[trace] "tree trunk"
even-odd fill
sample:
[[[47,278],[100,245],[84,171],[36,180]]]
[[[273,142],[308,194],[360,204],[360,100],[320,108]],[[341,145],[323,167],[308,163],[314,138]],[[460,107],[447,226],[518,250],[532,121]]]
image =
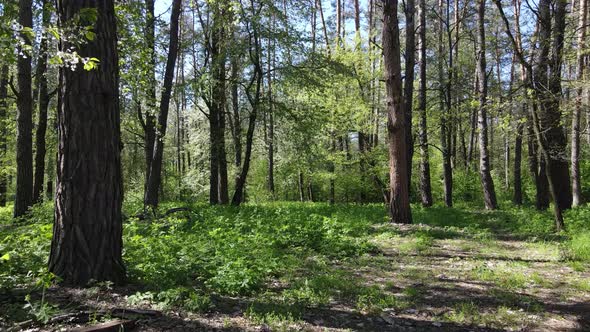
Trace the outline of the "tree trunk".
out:
[[[125,270],[122,259],[122,220],[121,209],[123,196],[120,151],[122,147],[120,139],[119,87],[116,22],[113,0],[88,0],[84,2],[58,1],[59,21],[62,27],[70,23],[83,8],[96,8],[99,17],[94,25],[95,39],[80,46],[77,51],[83,57],[95,57],[101,60],[97,69],[85,72],[79,64],[75,71],[61,69],[63,83],[60,87],[63,101],[58,113],[59,132],[57,186],[54,231],[49,262],[49,271],[61,278],[65,284],[86,285],[90,280],[103,281],[107,280],[119,283],[125,281]],[[62,40],[61,50],[77,47]]]
[[[532,120],[529,116],[527,120],[528,154],[529,171],[534,181],[536,190],[535,201],[535,206],[537,210],[546,210],[549,206],[549,196],[547,180],[545,169],[545,160],[539,152],[538,144],[533,127]],[[531,107],[536,107],[536,102],[535,104]]]
[[[156,135],[156,116],[157,112],[156,105],[156,76],[155,78],[156,62],[155,35],[155,17],[154,0],[146,0],[146,21],[145,34],[146,46],[149,50],[150,57],[149,59],[147,83],[147,110],[145,113],[145,121],[143,126],[144,134],[145,173],[144,195],[147,195],[147,190],[154,150]],[[143,116],[139,112],[138,116]]]
[[[159,202],[159,190],[161,185],[164,142],[166,132],[168,115],[175,66],[178,49],[178,27],[181,8],[181,0],[174,0],[172,6],[170,25],[170,42],[164,78],[163,90],[160,103],[160,112],[158,118],[158,128],[157,137],[155,141],[153,157],[151,161],[149,178],[144,200],[144,205],[156,208]]]
[[[384,0],[383,42],[384,70],[386,83],[388,118],[389,163],[390,171],[390,198],[389,209],[392,223],[411,223],[412,219],[410,207],[407,163],[406,128],[404,104],[402,90],[400,53],[399,30],[397,14],[397,0]]]
[[[431,182],[430,173],[430,167],[428,146],[427,107],[427,79],[426,72],[427,68],[426,60],[427,62],[426,53],[427,49],[426,38],[426,0],[420,0],[419,6],[419,15],[420,23],[419,36],[420,42],[419,65],[420,72],[419,75],[420,80],[419,85],[418,106],[420,114],[420,126],[419,135],[421,160],[420,161],[420,184],[421,202],[424,207],[430,207],[433,203]]]
[[[245,187],[250,164],[253,144],[254,134],[257,116],[260,105],[261,92],[263,80],[263,72],[261,60],[261,48],[258,27],[254,23],[249,33],[249,42],[250,46],[249,53],[249,57],[254,67],[253,74],[250,83],[246,89],[246,94],[252,108],[250,112],[247,132],[246,137],[246,148],[242,167],[236,179],[235,191],[232,200],[232,205],[239,206],[244,200]],[[251,94],[251,89],[254,85],[254,95]]]
[[[5,170],[4,161],[6,157],[7,150],[6,137],[7,139],[6,121],[8,110],[8,105],[7,101],[8,93],[8,81],[9,67],[5,63],[0,68],[0,170],[0,206],[6,206],[7,200],[7,174],[5,174]]]
[[[487,87],[485,41],[485,4],[486,0],[479,0],[478,13],[478,66],[479,84],[478,88],[479,96],[479,105],[478,120],[480,160],[479,168],[484,197],[485,207],[490,210],[497,209],[497,200],[493,180],[491,176],[489,159],[488,144],[487,109]]]
[[[45,170],[46,141],[47,115],[50,98],[48,90],[46,74],[47,66],[47,53],[48,43],[47,38],[40,38],[39,54],[36,71],[37,89],[38,124],[36,132],[35,167],[33,193],[33,202],[37,203],[43,201],[43,190]],[[43,0],[42,5],[43,27],[46,28],[50,25],[51,13],[48,0]]]
[[[18,87],[19,91],[17,97],[17,129],[16,158],[17,173],[16,178],[16,196],[14,208],[14,217],[19,217],[25,214],[33,202],[33,166],[32,133],[33,128],[32,119],[33,108],[32,91],[32,79],[31,56],[30,51],[19,49],[24,54],[18,56],[17,65]],[[19,24],[26,28],[32,28],[33,24],[32,17],[32,0],[19,0]],[[27,46],[32,46],[32,41],[30,36],[23,32],[21,36]]]
[[[571,152],[572,200],[572,206],[579,206],[582,202],[581,187],[580,164],[579,166],[580,152],[580,130],[581,114],[583,109],[582,102],[584,92],[582,86],[580,85],[577,90],[577,96],[572,118],[572,137]],[[587,12],[587,0],[580,0],[578,32],[577,59],[577,78],[580,83],[584,80],[585,55],[584,51],[585,47]]]
[[[274,65],[274,46],[270,36],[268,40],[267,61],[267,81],[268,87],[267,96],[269,105],[268,106],[268,146],[267,144],[268,152],[268,189],[273,199],[275,195],[274,170],[274,105],[272,85],[273,74],[272,69]],[[274,16],[270,18],[270,31],[274,31]]]
[[[327,31],[327,28],[325,20],[323,8],[322,3],[323,0],[317,0],[318,11],[319,11],[322,24],[322,28],[325,42],[326,46],[326,50],[329,57],[331,52],[330,49],[330,44]]]
[[[234,145],[235,154],[234,163],[237,169],[241,169],[242,157],[242,130],[241,126],[238,90],[239,88],[239,73],[240,69],[239,60],[237,56],[233,54],[231,61],[231,85],[232,103],[233,119],[232,117],[233,125],[231,126],[232,130],[232,137]]]
[[[514,184],[513,203],[517,205],[523,205],[522,180],[521,176],[522,172],[521,166],[522,162],[522,147],[523,139],[524,123],[518,123],[515,141],[514,155],[514,159],[513,180]]]
[[[416,51],[415,32],[415,0],[406,0],[405,7],[405,17],[406,23],[405,32],[405,65],[404,94],[405,124],[405,137],[407,150],[406,154],[407,158],[407,168],[408,184],[411,189],[412,169],[412,161],[414,153],[414,145],[412,131],[413,96],[415,72],[415,55]]]
[[[225,204],[229,203],[226,153],[225,146],[225,118],[226,94],[226,72],[225,68],[226,58],[226,49],[225,44],[226,32],[225,21],[226,9],[224,4],[220,3],[212,4],[213,17],[211,37],[211,41],[208,46],[211,56],[212,88],[212,93],[211,98],[208,103],[209,113],[210,137],[210,204]]]
[[[453,185],[453,179],[451,159],[451,153],[448,139],[449,135],[450,110],[447,106],[450,104],[446,102],[447,95],[444,88],[449,88],[449,86],[444,84],[445,80],[444,76],[443,61],[444,48],[443,35],[444,23],[442,17],[439,18],[438,35],[438,68],[439,88],[440,108],[443,113],[441,117],[441,133],[440,131],[443,165],[444,198],[446,207],[452,207],[453,203],[452,195]],[[443,0],[439,0],[438,7],[441,16],[444,7]]]
[[[304,202],[305,200],[304,181],[304,175],[302,171],[300,169],[298,176],[298,180],[299,198],[300,202]]]

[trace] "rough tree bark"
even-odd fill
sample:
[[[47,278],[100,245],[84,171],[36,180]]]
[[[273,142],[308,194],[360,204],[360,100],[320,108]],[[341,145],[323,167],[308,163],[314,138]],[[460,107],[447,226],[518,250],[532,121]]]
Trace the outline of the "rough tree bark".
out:
[[[478,54],[477,59],[478,65],[479,87],[478,85],[479,99],[478,126],[479,149],[480,155],[479,171],[484,197],[485,207],[490,210],[497,209],[497,200],[493,180],[491,176],[490,168],[488,144],[487,109],[487,90],[486,59],[485,42],[486,44],[485,33],[485,6],[486,0],[479,0],[478,9]]]
[[[415,0],[406,0],[404,8],[405,16],[405,74],[403,90],[404,100],[405,122],[405,136],[407,151],[407,168],[408,184],[411,188],[412,168],[412,161],[414,153],[414,145],[412,133],[413,93],[414,89],[415,67],[416,42],[415,39]]]
[[[51,97],[48,92],[47,73],[47,57],[48,42],[47,38],[42,37],[40,41],[38,61],[36,70],[37,92],[38,122],[36,133],[34,184],[33,189],[33,203],[41,202],[43,198],[43,190],[45,170],[46,142],[46,134],[49,102]],[[44,29],[50,25],[51,13],[48,0],[43,0],[41,4],[42,6],[42,22]]]
[[[427,107],[427,84],[426,69],[427,71],[426,56],[427,47],[426,40],[426,0],[420,0],[419,7],[419,16],[420,22],[419,37],[420,41],[419,64],[419,84],[418,107],[420,114],[419,134],[420,152],[421,159],[420,162],[420,185],[421,201],[423,206],[428,207],[432,206],[433,202],[430,172],[430,167],[428,146]]]
[[[85,285],[91,280],[121,282],[125,281],[125,270],[122,259],[122,220],[121,209],[123,196],[120,151],[122,147],[120,138],[119,85],[116,22],[113,0],[62,1],[58,2],[59,23],[62,27],[71,24],[73,19],[83,8],[97,9],[98,19],[94,25],[95,39],[77,47],[63,40],[61,44],[61,51],[73,48],[83,57],[96,57],[101,61],[97,69],[85,72],[79,64],[75,71],[61,69],[62,83],[60,89],[62,102],[58,112],[58,161],[54,232],[49,261],[49,271],[60,277],[64,283],[74,285]]]
[[[144,206],[148,207],[157,208],[159,201],[159,191],[161,183],[162,164],[163,158],[164,140],[166,132],[168,115],[176,58],[178,51],[178,26],[181,7],[181,0],[174,0],[172,6],[170,25],[170,42],[164,78],[163,89],[160,104],[160,112],[158,118],[158,129],[154,147],[153,157],[151,161],[147,188],[144,199]]]
[[[23,54],[18,56],[17,65],[18,88],[17,101],[17,128],[16,161],[17,170],[16,181],[16,190],[14,210],[14,217],[18,217],[24,215],[32,204],[33,194],[33,166],[32,133],[33,128],[32,119],[33,110],[32,87],[32,77],[31,54],[26,54],[28,51],[19,48],[19,52]],[[32,0],[19,0],[19,24],[26,28],[32,28],[33,24],[32,17]],[[24,41],[25,45],[31,46],[32,40],[29,34],[24,32],[19,35]]]
[[[407,173],[407,152],[405,126],[405,114],[402,90],[398,17],[397,0],[384,0],[383,7],[383,31],[382,40],[383,46],[384,68],[387,96],[388,124],[389,157],[390,177],[390,195],[389,210],[392,223],[411,223],[412,219],[409,198],[409,187]]]

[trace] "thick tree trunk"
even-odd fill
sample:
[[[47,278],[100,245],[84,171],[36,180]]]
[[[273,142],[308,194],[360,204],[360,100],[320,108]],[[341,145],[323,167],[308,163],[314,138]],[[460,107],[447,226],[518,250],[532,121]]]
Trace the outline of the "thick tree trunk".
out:
[[[16,195],[14,209],[14,217],[19,217],[25,214],[33,202],[33,166],[32,133],[33,128],[32,119],[33,110],[32,89],[32,79],[31,56],[28,51],[20,49],[23,54],[18,56],[17,65],[18,88],[17,103],[17,133],[16,156],[17,175],[16,176]],[[32,18],[32,0],[19,0],[19,24],[26,28],[32,28],[33,23]],[[25,33],[21,33],[21,37],[24,41],[26,45],[30,46],[32,42],[30,36]]]
[[[389,209],[392,223],[411,223],[412,219],[410,207],[407,161],[406,130],[404,103],[402,91],[399,32],[397,13],[397,0],[384,0],[383,46],[384,68],[387,96],[388,124],[389,157],[390,179],[390,198]]]
[[[431,182],[428,143],[427,110],[427,82],[426,69],[427,71],[426,56],[427,47],[426,40],[426,0],[420,0],[419,7],[419,16],[420,22],[419,37],[420,41],[419,64],[419,85],[418,106],[420,114],[419,136],[420,150],[420,185],[421,201],[423,206],[428,207],[432,206],[433,202]]]
[[[242,157],[242,133],[240,112],[238,96],[239,82],[239,61],[236,55],[233,55],[231,62],[231,83],[232,105],[233,117],[232,119],[233,123],[231,127],[232,129],[232,137],[234,145],[235,155],[234,159],[234,163],[237,169],[241,169]]]
[[[6,125],[6,120],[8,112],[8,105],[7,101],[8,93],[8,81],[9,67],[5,63],[0,68],[0,170],[0,206],[5,207],[7,202],[7,175],[4,170],[5,170],[4,161],[6,157],[7,149],[6,138],[7,134]]]
[[[572,206],[578,206],[582,203],[580,165],[579,166],[580,154],[580,130],[581,114],[583,109],[582,105],[583,93],[584,95],[583,87],[580,85],[577,90],[577,96],[572,118],[572,132],[571,155],[572,197]],[[577,78],[579,82],[582,82],[584,78],[585,62],[585,54],[584,52],[585,46],[587,14],[587,0],[580,0],[578,31],[577,60]]]
[[[478,125],[480,158],[479,168],[484,197],[485,207],[490,210],[497,209],[497,200],[493,180],[491,176],[489,159],[488,144],[487,109],[487,86],[485,42],[485,4],[486,0],[479,0],[478,11],[478,50],[479,100]]]
[[[125,270],[122,259],[122,222],[121,209],[123,196],[120,152],[121,148],[118,83],[119,85],[117,46],[116,19],[113,0],[88,0],[84,2],[58,1],[59,20],[62,27],[72,23],[72,19],[84,8],[96,8],[99,20],[94,24],[95,39],[80,46],[77,51],[83,57],[95,57],[101,60],[97,69],[85,72],[79,64],[75,71],[61,70],[63,83],[60,87],[63,102],[58,112],[59,132],[57,186],[54,231],[49,262],[49,271],[61,278],[65,284],[86,285],[90,280],[103,281],[108,280],[119,283],[125,281]],[[77,47],[62,40],[61,50]]]
[[[33,195],[33,203],[41,202],[43,198],[43,190],[45,171],[46,139],[47,119],[47,115],[50,99],[48,92],[46,73],[47,67],[47,53],[48,43],[47,38],[41,38],[36,72],[37,90],[38,123],[36,133],[35,164]],[[48,0],[43,0],[42,5],[43,27],[46,28],[50,25],[51,13]]]
[[[150,166],[150,171],[147,189],[145,194],[144,205],[156,208],[159,202],[159,190],[161,185],[164,141],[166,133],[169,108],[175,66],[178,49],[178,27],[181,8],[181,0],[174,0],[172,6],[170,25],[170,41],[168,55],[165,71],[163,89],[160,104],[160,112],[158,118],[158,128],[157,137],[155,141],[153,157]]]

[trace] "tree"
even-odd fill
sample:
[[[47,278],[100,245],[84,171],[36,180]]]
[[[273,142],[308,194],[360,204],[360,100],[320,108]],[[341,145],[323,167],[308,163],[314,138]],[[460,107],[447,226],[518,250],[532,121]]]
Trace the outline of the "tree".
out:
[[[33,166],[32,133],[33,126],[32,121],[33,108],[32,89],[32,69],[31,62],[32,40],[32,0],[19,0],[19,24],[23,27],[21,31],[20,36],[24,42],[19,48],[19,55],[17,63],[18,81],[17,108],[17,154],[16,159],[17,165],[16,188],[16,193],[14,209],[14,217],[18,217],[24,215],[32,204],[33,194]]]
[[[225,122],[226,88],[226,40],[227,36],[225,19],[228,9],[224,2],[212,2],[213,18],[211,36],[211,42],[208,46],[211,56],[212,93],[211,98],[207,103],[209,110],[210,140],[210,169],[211,173],[210,182],[210,204],[229,204],[227,166],[225,144]]]
[[[402,94],[399,30],[397,14],[397,0],[384,0],[383,9],[383,34],[382,39],[387,99],[388,125],[387,123],[388,133],[389,152],[390,196],[389,209],[392,222],[399,223],[411,223],[412,219],[409,200],[409,187],[407,174],[408,170],[407,158],[406,128],[404,102]]]
[[[46,149],[46,135],[49,103],[52,95],[48,92],[47,71],[48,45],[48,36],[42,36],[40,41],[39,52],[36,71],[37,91],[38,123],[36,133],[34,185],[33,188],[33,202],[40,202],[42,198],[44,182]],[[48,0],[42,0],[42,14],[43,28],[48,29],[51,18],[51,8]]]
[[[441,149],[443,161],[444,202],[447,207],[452,207],[453,203],[453,171],[451,161],[450,132],[450,100],[448,91],[451,87],[448,81],[445,85],[444,65],[444,43],[443,32],[445,23],[442,17],[444,7],[443,0],[439,0],[438,6],[439,16],[439,22],[437,34],[438,40],[438,58],[439,99],[440,109],[442,113],[440,119],[440,129]],[[452,51],[449,49],[449,55],[452,59]],[[447,19],[446,26],[449,24]]]
[[[7,150],[6,138],[7,132],[5,123],[7,118],[8,104],[7,100],[8,94],[8,80],[9,68],[7,64],[3,64],[0,68],[0,165],[3,170],[6,168],[4,166]],[[7,175],[2,171],[0,174],[0,206],[6,206],[7,200]]]
[[[144,195],[147,195],[147,191],[153,156],[156,136],[156,83],[155,73],[156,67],[155,32],[155,15],[154,0],[146,0],[146,15],[144,32],[145,38],[145,46],[148,50],[149,55],[147,77],[146,81],[147,85],[147,110],[145,113],[145,121],[141,111],[138,114],[143,129],[145,166],[145,174]]]
[[[407,153],[407,166],[408,184],[411,184],[412,170],[412,160],[414,152],[414,143],[412,133],[413,93],[414,89],[415,63],[416,44],[415,39],[415,25],[414,21],[415,13],[415,4],[414,0],[406,0],[404,7],[406,23],[405,32],[405,74],[403,90],[404,94],[405,130]]]
[[[248,119],[248,127],[246,135],[245,149],[242,167],[236,179],[235,191],[232,200],[232,205],[239,206],[244,200],[244,194],[246,182],[251,163],[253,143],[257,117],[261,101],[263,79],[262,56],[260,32],[260,28],[259,23],[255,20],[250,21],[252,17],[258,17],[262,11],[263,5],[261,4],[256,8],[254,1],[251,0],[249,5],[250,15],[246,15],[246,8],[242,7],[242,11],[246,21],[246,27],[249,47],[248,51],[249,59],[253,68],[251,77],[245,90],[248,101],[251,107],[250,113]]]
[[[419,81],[418,104],[418,108],[420,115],[419,130],[420,158],[420,185],[421,201],[423,206],[428,207],[432,206],[433,202],[430,174],[430,161],[428,147],[427,107],[427,62],[426,56],[427,50],[426,27],[426,0],[419,0],[419,40],[420,44],[419,61]]]
[[[575,206],[580,205],[582,199],[581,194],[580,157],[580,126],[582,109],[582,100],[584,96],[582,85],[577,88],[577,97],[575,103],[574,111],[572,117],[572,132],[571,155],[572,198],[573,196],[572,205]],[[579,0],[579,17],[577,43],[577,78],[580,82],[584,79],[585,69],[585,45],[587,17],[587,0]]]
[[[561,81],[566,8],[566,1],[559,1],[553,7],[550,0],[540,0],[538,6],[537,33],[539,46],[537,50],[534,65],[526,60],[511,32],[510,27],[500,0],[495,0],[496,5],[505,24],[505,28],[519,61],[527,70],[527,83],[526,88],[532,90],[534,101],[531,111],[532,126],[540,152],[541,157],[546,163],[545,171],[549,190],[554,201],[554,215],[556,230],[564,229],[563,210],[571,207],[572,201],[571,185],[567,160],[564,155],[566,148],[566,141],[562,124],[560,107],[561,95]]]
[[[478,139],[479,143],[480,159],[479,168],[486,209],[497,209],[497,203],[495,190],[493,180],[491,176],[490,167],[488,146],[487,91],[486,56],[485,45],[486,41],[485,36],[485,0],[479,0],[478,9],[478,65],[478,86],[479,100],[478,123],[479,135]]]
[[[154,149],[150,166],[150,171],[148,179],[148,183],[144,199],[144,206],[157,207],[159,202],[159,190],[161,183],[164,142],[167,127],[168,115],[176,59],[178,52],[178,26],[181,8],[181,0],[173,0],[170,22],[170,39],[168,55],[165,71],[163,89],[159,107],[158,124]]]
[[[80,44],[70,35],[62,36],[60,51],[76,50],[80,57],[98,58],[100,62],[97,68],[89,71],[83,70],[81,64],[72,64],[74,71],[67,68],[61,69],[60,104],[58,111],[58,161],[55,208],[55,219],[49,263],[49,271],[61,278],[65,284],[84,285],[91,280],[121,282],[125,281],[125,270],[122,259],[122,218],[121,211],[123,195],[120,151],[122,147],[120,138],[119,81],[116,20],[113,0],[64,1],[60,0],[58,4],[59,23],[62,29],[75,27],[77,23],[93,27],[94,38]],[[94,21],[89,13],[97,13]]]

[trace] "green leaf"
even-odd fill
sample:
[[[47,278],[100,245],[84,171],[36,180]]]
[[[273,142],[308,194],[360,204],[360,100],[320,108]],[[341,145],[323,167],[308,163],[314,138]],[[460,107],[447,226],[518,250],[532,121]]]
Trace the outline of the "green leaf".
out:
[[[85,36],[86,39],[90,41],[93,41],[95,38],[96,34],[94,32],[90,31],[86,31]]]
[[[1,258],[0,256],[0,261],[9,261],[10,259],[10,255],[11,254],[8,253],[4,254]]]
[[[55,39],[59,40],[60,38],[58,30],[55,28],[49,28],[48,31],[50,33],[54,36]]]

